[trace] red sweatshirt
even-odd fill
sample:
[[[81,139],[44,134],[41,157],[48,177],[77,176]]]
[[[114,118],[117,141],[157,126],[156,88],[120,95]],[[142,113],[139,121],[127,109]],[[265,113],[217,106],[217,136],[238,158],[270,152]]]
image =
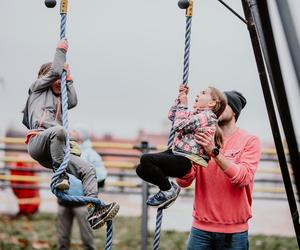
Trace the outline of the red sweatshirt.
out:
[[[248,230],[248,221],[252,216],[251,208],[252,202],[252,193],[254,180],[254,176],[260,157],[260,143],[257,137],[250,135],[241,129],[237,129],[232,135],[224,138],[224,144],[220,151],[226,158],[232,162],[232,165],[224,171],[219,167],[213,159],[210,160],[207,168],[193,166],[188,174],[181,178],[177,178],[177,183],[182,187],[189,187],[195,178],[195,192],[193,216],[194,218],[193,227],[206,231],[212,232],[229,233],[233,233],[242,232]]]

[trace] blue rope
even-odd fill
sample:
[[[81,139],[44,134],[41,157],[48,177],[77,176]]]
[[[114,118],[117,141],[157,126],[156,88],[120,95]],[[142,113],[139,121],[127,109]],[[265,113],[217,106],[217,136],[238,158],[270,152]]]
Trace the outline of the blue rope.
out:
[[[62,163],[53,176],[51,182],[51,191],[60,199],[64,201],[71,202],[86,204],[88,203],[92,203],[96,205],[106,205],[102,201],[96,198],[81,196],[75,196],[67,195],[66,193],[55,190],[55,184],[59,177],[64,171],[68,164],[70,156],[70,152],[69,137],[68,132],[67,134],[66,144],[64,150],[64,158]],[[67,87],[66,76],[67,74],[65,70],[64,70],[61,76],[61,87],[62,109],[62,123],[65,130],[67,131],[69,130],[68,113],[68,104]],[[111,250],[112,246],[113,229],[112,225],[112,221],[107,221],[107,227],[106,231],[107,239],[105,250]],[[61,14],[60,37],[62,39],[66,37],[66,14]]]
[[[159,250],[160,238],[161,226],[162,224],[163,210],[164,209],[160,208],[158,209],[157,210],[156,221],[156,225],[154,239],[153,246],[153,250]]]
[[[191,33],[192,16],[187,16],[186,19],[186,25],[185,40],[184,59],[183,80],[183,84],[186,85],[188,84],[189,68],[190,51]],[[157,210],[156,223],[155,233],[154,237],[153,250],[159,250],[160,238],[161,227],[162,223],[163,211],[164,208],[158,208]],[[169,150],[172,147],[175,136],[175,131],[173,127],[174,123],[174,121],[173,121],[171,130],[169,135],[168,142],[168,146]]]
[[[113,226],[112,221],[108,221],[107,224],[107,237],[106,241],[105,250],[110,250],[112,246],[113,230]]]
[[[188,84],[189,70],[190,49],[191,35],[192,20],[192,16],[187,16],[186,19],[186,25],[185,42],[184,58],[184,62],[183,79],[183,84],[186,85]]]

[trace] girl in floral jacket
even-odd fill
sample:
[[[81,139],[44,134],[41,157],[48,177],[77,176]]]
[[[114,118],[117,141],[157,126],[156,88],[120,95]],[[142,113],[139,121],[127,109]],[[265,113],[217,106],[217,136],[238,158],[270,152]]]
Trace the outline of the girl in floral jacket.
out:
[[[222,136],[217,124],[218,118],[224,110],[227,104],[226,96],[220,91],[213,87],[209,87],[198,94],[195,100],[192,111],[188,111],[187,102],[188,87],[184,85],[180,85],[178,98],[176,99],[175,103],[171,108],[168,117],[173,123],[173,128],[175,132],[175,137],[173,146],[164,152],[144,154],[141,158],[140,163],[136,169],[137,175],[146,181],[156,185],[160,188],[159,192],[147,200],[147,204],[159,208],[169,206],[178,196],[180,189],[175,183],[168,180],[168,176],[173,177],[181,177],[185,175],[189,172],[193,164],[197,166],[207,167],[210,157],[204,149],[195,140],[195,133],[201,131],[209,132],[215,139],[215,144],[220,148],[222,144]]]

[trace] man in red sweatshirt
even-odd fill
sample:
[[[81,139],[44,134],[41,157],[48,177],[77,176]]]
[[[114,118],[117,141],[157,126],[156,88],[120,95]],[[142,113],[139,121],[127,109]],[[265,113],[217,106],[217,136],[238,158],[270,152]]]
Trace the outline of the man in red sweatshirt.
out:
[[[194,166],[188,174],[181,178],[177,178],[177,183],[182,187],[189,187],[195,178],[195,194],[193,215],[194,219],[188,242],[188,250],[212,250],[216,249],[245,250],[249,248],[248,241],[248,221],[252,216],[251,208],[252,202],[252,193],[254,181],[254,175],[260,159],[260,143],[257,137],[249,134],[241,129],[237,127],[236,123],[241,111],[246,104],[246,99],[242,94],[236,91],[225,92],[229,103],[219,119],[219,124],[223,134],[223,146],[219,149],[215,147],[213,140],[209,134],[201,133],[197,134],[197,142],[202,145],[209,154],[211,158],[207,168],[203,168]]]

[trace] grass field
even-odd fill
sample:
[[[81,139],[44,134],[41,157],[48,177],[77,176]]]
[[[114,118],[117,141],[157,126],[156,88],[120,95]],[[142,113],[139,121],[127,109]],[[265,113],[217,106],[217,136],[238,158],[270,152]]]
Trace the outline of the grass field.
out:
[[[0,220],[0,250],[13,250],[24,249],[28,250],[35,249],[56,249],[56,240],[55,215],[40,213],[30,218],[22,217],[14,218],[9,216],[1,215]],[[140,249],[140,219],[133,217],[118,217],[114,223],[114,230],[113,249],[118,250],[136,250]],[[260,235],[250,237],[250,249],[261,250],[294,250],[298,249],[296,239],[294,238],[271,236],[268,237]],[[188,233],[169,231],[163,231],[161,237],[160,250],[185,250]],[[82,249],[78,227],[76,223],[73,228],[71,250]],[[105,228],[95,231],[96,245],[97,249],[104,249],[105,239]],[[151,250],[153,236],[153,232],[150,232],[148,245]]]

